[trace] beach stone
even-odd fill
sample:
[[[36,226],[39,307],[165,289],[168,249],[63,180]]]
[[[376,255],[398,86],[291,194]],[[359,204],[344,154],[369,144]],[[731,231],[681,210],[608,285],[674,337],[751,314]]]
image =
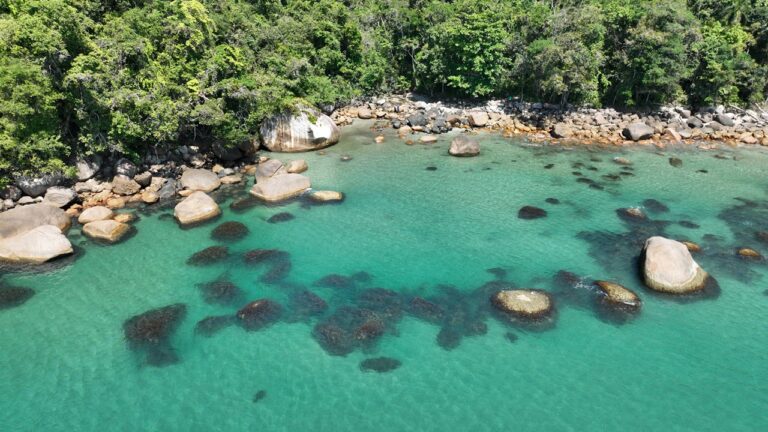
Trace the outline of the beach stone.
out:
[[[420,127],[422,128],[428,124],[428,120],[426,116],[423,112],[417,112],[412,114],[407,117],[407,121],[408,125],[412,128]]]
[[[280,174],[284,174],[286,170],[283,163],[277,159],[269,159],[269,160],[259,163],[256,169],[255,176],[258,182],[262,179],[266,179]]]
[[[370,119],[374,116],[373,115],[372,111],[369,109],[364,107],[360,107],[357,112],[358,118],[363,119]]]
[[[298,174],[283,174],[258,181],[249,192],[257,198],[265,201],[274,202],[289,199],[298,196],[311,187],[311,183],[308,177]]]
[[[629,160],[623,157],[614,157],[613,160],[614,163],[621,165],[627,166],[632,165],[632,162]]]
[[[640,308],[642,303],[639,297],[632,291],[621,285],[612,282],[600,280],[595,282],[595,284],[605,296],[605,299],[610,303],[636,309]]]
[[[724,126],[729,127],[733,127],[735,123],[734,122],[734,121],[730,115],[725,113],[720,113],[715,116],[716,121]]]
[[[695,117],[691,117],[687,119],[686,124],[691,128],[699,128],[699,129],[703,127],[703,123],[700,118]]]
[[[213,199],[202,191],[196,191],[179,203],[174,209],[174,215],[179,222],[184,225],[200,222],[214,218],[221,214],[221,210]]]
[[[294,160],[289,162],[285,170],[289,173],[293,173],[298,174],[307,171],[308,166],[305,160],[302,159],[298,160]]]
[[[11,237],[21,234],[44,225],[52,225],[57,227],[61,231],[66,231],[71,225],[71,219],[61,208],[44,203],[37,203],[24,206],[18,206],[4,212],[0,213],[0,239]]]
[[[555,138],[569,138],[573,136],[573,132],[570,126],[564,123],[557,123],[552,127],[551,135]]]
[[[143,188],[150,186],[153,177],[151,172],[147,171],[144,172],[136,175],[133,179]]]
[[[546,316],[552,313],[553,307],[553,303],[549,294],[543,291],[537,290],[516,289],[514,290],[501,290],[494,294],[491,299],[492,304],[499,310],[519,317],[532,319]]]
[[[467,137],[463,135],[460,135],[452,140],[449,150],[449,154],[453,156],[466,157],[477,156],[480,152],[480,147],[479,143],[475,140]]]
[[[130,225],[113,220],[99,220],[87,223],[83,227],[83,233],[89,237],[96,239],[103,240],[112,243],[119,241],[130,229]]]
[[[645,255],[643,269],[645,282],[648,287],[657,291],[675,294],[681,294],[693,292],[700,290],[704,287],[708,275],[693,259],[687,247],[680,242],[659,236],[654,236],[646,240],[644,251]]]
[[[227,175],[220,178],[221,184],[226,185],[241,183],[243,179],[241,175],[237,174],[232,174],[234,175]]]
[[[141,186],[137,182],[130,178],[124,175],[118,175],[113,178],[112,183],[112,192],[118,195],[126,196],[135,194],[141,190]]]
[[[153,204],[159,201],[160,197],[159,197],[158,193],[150,191],[144,191],[141,195],[141,200],[146,204]]]
[[[313,191],[309,194],[309,198],[317,202],[339,202],[343,201],[345,197],[343,193],[341,192],[326,190],[316,190],[318,191]]]
[[[126,201],[123,197],[119,197],[115,196],[116,197],[111,197],[106,200],[106,206],[112,209],[119,209],[125,207]]]
[[[180,181],[182,188],[193,191],[210,192],[220,187],[221,182],[218,176],[211,171],[203,169],[187,169],[182,175]]]
[[[22,263],[39,264],[59,256],[73,253],[73,249],[70,242],[58,226],[50,225],[41,225],[32,229],[11,237],[5,237],[0,240],[0,260],[16,263]]]
[[[110,219],[114,216],[114,212],[110,209],[106,207],[102,206],[96,206],[85,209],[80,215],[78,219],[78,222],[83,225],[91,222]]]
[[[44,201],[46,203],[57,207],[62,208],[66,206],[75,200],[77,196],[76,192],[71,188],[54,186],[48,189],[45,194]]]
[[[437,137],[433,135],[425,135],[421,137],[419,141],[423,144],[431,144],[437,142]]]
[[[303,106],[298,108],[298,114],[287,112],[270,118],[264,121],[260,128],[260,133],[264,147],[274,152],[297,152],[321,149],[337,143],[340,135],[340,130],[331,118],[313,108]]]
[[[113,219],[118,222],[123,223],[129,223],[135,220],[136,216],[132,213],[120,213],[115,215]]]
[[[375,137],[374,140],[375,143],[380,144],[384,142],[385,141],[385,137],[383,135],[379,135]]]
[[[518,218],[528,220],[534,219],[543,218],[547,216],[547,211],[543,209],[537,207],[531,206],[523,206],[518,212]]]
[[[655,129],[649,126],[644,123],[633,123],[626,127],[623,131],[623,135],[627,138],[636,141],[649,139],[654,135]]]
[[[468,114],[468,121],[471,127],[485,127],[489,121],[489,117],[487,113],[483,112],[473,112]]]

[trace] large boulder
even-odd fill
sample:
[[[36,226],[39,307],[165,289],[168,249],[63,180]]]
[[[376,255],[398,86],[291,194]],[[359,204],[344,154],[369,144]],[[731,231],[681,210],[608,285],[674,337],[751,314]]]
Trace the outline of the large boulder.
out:
[[[449,150],[450,155],[463,157],[476,156],[480,153],[480,148],[479,143],[475,140],[462,135],[460,135],[452,140]]]
[[[183,225],[191,224],[211,219],[217,217],[221,212],[220,208],[212,198],[202,191],[195,191],[178,204],[176,206],[174,210],[174,215],[179,222]]]
[[[649,126],[644,123],[634,123],[624,128],[623,133],[624,137],[633,141],[638,141],[648,139],[652,137],[655,131],[652,127]]]
[[[88,158],[78,158],[75,165],[77,172],[77,177],[79,181],[85,181],[91,178],[98,172],[101,167],[102,160],[100,156],[95,155]]]
[[[330,146],[338,142],[341,132],[331,118],[314,109],[306,107],[300,107],[297,113],[284,113],[270,118],[264,121],[260,128],[262,143],[269,151],[284,152],[298,152],[314,150]]]
[[[551,131],[551,135],[555,138],[569,138],[573,136],[573,132],[571,128],[568,124],[564,123],[556,123],[553,127]]]
[[[693,259],[688,248],[684,243],[658,236],[653,236],[646,241],[644,251],[645,258],[643,267],[645,282],[648,287],[657,291],[678,294],[693,292],[704,288],[708,275]]]
[[[469,124],[473,127],[485,127],[489,121],[489,117],[487,113],[483,112],[473,112],[468,115],[468,120]]]
[[[535,290],[516,289],[514,290],[505,290],[499,291],[491,297],[491,301],[494,306],[501,311],[523,318],[537,318],[549,315],[553,310],[553,303],[549,295],[545,291]]]
[[[65,180],[63,176],[59,174],[47,174],[39,177],[28,177],[24,176],[16,178],[15,182],[25,195],[33,197],[43,196],[48,188],[59,185]]]
[[[263,200],[272,202],[285,200],[299,195],[312,186],[309,178],[300,174],[282,174],[267,179],[261,180],[253,186],[250,192],[253,196]]]
[[[77,195],[74,189],[65,187],[52,187],[47,190],[44,198],[44,202],[51,205],[61,208],[65,207],[76,199]]]
[[[0,214],[0,239],[11,237],[24,233],[43,225],[52,225],[57,227],[62,231],[67,230],[71,224],[71,219],[62,209],[45,203],[40,203],[23,206],[18,206]]]
[[[79,215],[78,222],[81,224],[86,224],[91,222],[112,219],[115,213],[110,209],[104,206],[94,206],[86,209]]]
[[[16,263],[24,263],[39,264],[62,255],[71,254],[73,251],[72,245],[59,227],[52,225],[42,225],[35,228],[12,237],[4,238],[0,241],[0,260]]]
[[[723,126],[730,127],[734,126],[735,122],[734,121],[730,115],[725,113],[721,113],[716,115],[716,121],[723,125]]]
[[[270,159],[259,164],[256,169],[255,174],[256,180],[259,181],[262,179],[266,179],[276,175],[283,174],[286,172],[284,165],[280,160],[276,159]]]
[[[137,168],[135,164],[129,160],[125,158],[121,158],[115,163],[114,170],[115,175],[121,175],[126,177],[131,178],[137,174]]]
[[[83,233],[89,237],[113,243],[119,241],[130,229],[130,225],[113,220],[100,220],[96,221],[90,222],[83,226]]]
[[[135,194],[141,190],[141,186],[135,181],[131,178],[124,175],[118,175],[113,178],[112,185],[112,192],[116,194],[126,196]]]
[[[183,188],[189,190],[195,191],[210,192],[220,187],[221,182],[218,176],[211,171],[203,169],[187,169],[182,175],[180,181]]]

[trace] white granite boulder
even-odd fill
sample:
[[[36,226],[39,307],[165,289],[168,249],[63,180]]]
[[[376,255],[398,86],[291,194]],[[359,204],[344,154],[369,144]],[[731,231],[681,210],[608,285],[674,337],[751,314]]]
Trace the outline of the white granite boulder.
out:
[[[296,113],[289,112],[274,116],[264,121],[260,128],[260,132],[263,145],[271,151],[280,152],[298,152],[314,150],[330,146],[338,142],[341,131],[331,118],[312,108],[304,107],[299,107]]]
[[[71,225],[71,219],[61,208],[44,203],[39,203],[23,206],[19,206],[4,212],[0,213],[0,239],[18,235],[43,225],[52,225],[58,227],[60,231],[66,231]]]
[[[253,196],[263,200],[272,202],[286,200],[298,196],[311,187],[311,183],[308,177],[298,174],[283,174],[259,181],[253,186],[250,192]]]
[[[174,210],[174,215],[179,222],[183,225],[191,224],[211,219],[217,217],[221,212],[220,208],[212,198],[202,191],[195,191],[179,203]]]
[[[91,222],[112,219],[114,215],[114,211],[104,206],[95,206],[85,209],[79,216],[77,221],[81,224],[86,224]]]
[[[659,236],[653,236],[646,241],[644,252],[645,258],[643,267],[645,282],[648,287],[654,290],[669,293],[680,294],[698,291],[704,288],[708,275],[694,260],[685,244]]]
[[[63,233],[59,227],[52,225],[41,225],[15,236],[0,239],[0,260],[16,263],[22,263],[39,264],[59,256],[73,253],[73,249],[71,243]]]
[[[187,169],[182,175],[180,181],[183,188],[194,191],[210,192],[220,187],[221,183],[220,179],[214,172],[203,169]]]

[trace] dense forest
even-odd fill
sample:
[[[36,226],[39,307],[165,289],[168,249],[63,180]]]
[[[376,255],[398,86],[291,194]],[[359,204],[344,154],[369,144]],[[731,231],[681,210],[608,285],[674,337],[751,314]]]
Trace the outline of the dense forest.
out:
[[[103,153],[137,156],[152,147],[201,140],[236,143],[255,138],[259,123],[270,114],[294,107],[299,100],[328,110],[361,95],[414,90],[434,96],[465,98],[510,97],[563,104],[639,108],[671,103],[695,105],[756,103],[765,100],[768,71],[768,0],[325,0],[0,0],[0,179],[32,172],[66,171],[74,156]]]

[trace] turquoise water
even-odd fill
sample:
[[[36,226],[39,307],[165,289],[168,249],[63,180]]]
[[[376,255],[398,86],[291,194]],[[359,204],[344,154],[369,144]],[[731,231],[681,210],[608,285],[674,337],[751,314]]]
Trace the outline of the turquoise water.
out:
[[[277,207],[258,206],[234,213],[228,203],[247,195],[245,185],[219,197],[224,213],[218,221],[183,231],[169,216],[171,208],[142,214],[132,239],[108,248],[83,239],[75,226],[69,235],[82,249],[75,261],[47,272],[3,274],[4,284],[33,288],[37,293],[21,306],[0,311],[0,429],[9,431],[266,430],[270,431],[623,430],[765,430],[768,426],[768,346],[766,262],[735,259],[734,247],[768,248],[753,238],[754,230],[768,230],[768,152],[744,149],[701,152],[679,149],[604,150],[530,146],[518,140],[482,135],[483,155],[465,160],[447,156],[448,136],[431,146],[407,146],[390,134],[384,144],[373,144],[373,133],[364,123],[345,129],[342,143],[321,153],[305,154],[314,188],[345,191],[348,199],[341,205],[312,206],[300,201]],[[645,301],[638,317],[620,324],[558,293],[555,327],[538,331],[506,325],[487,312],[487,298],[474,290],[495,278],[488,268],[504,268],[509,284],[558,292],[552,277],[563,269],[587,278],[615,280],[636,291]],[[329,354],[313,336],[313,328],[336,308],[353,303],[362,289],[381,286],[408,298],[418,294],[466,312],[454,327],[485,322],[487,332],[439,345],[440,326],[403,314],[376,343],[343,356]],[[657,232],[698,242],[705,249],[694,258],[720,282],[720,296],[682,301],[649,293],[639,282],[634,264],[638,239]],[[248,301],[267,297],[283,305],[284,317],[292,312],[289,299],[305,288],[325,299],[331,309],[326,315],[297,322],[287,319],[251,333],[233,324],[208,338],[195,333],[195,322],[209,316],[231,314]],[[170,340],[179,362],[163,367],[148,366],[143,352],[130,350],[123,336],[123,321],[144,311],[176,303],[187,304],[187,314]],[[200,268],[184,263],[195,252],[218,243],[209,234],[222,221],[240,221],[251,229],[247,238],[229,244],[231,259]],[[259,281],[268,267],[245,266],[240,254],[255,248],[278,248],[290,254],[291,271],[279,285]],[[196,285],[225,277],[245,291],[240,303],[230,306],[206,304]],[[666,213],[645,212],[656,222],[626,223],[615,214],[618,208],[638,206],[651,197],[670,207]],[[370,281],[342,289],[313,284],[328,274],[349,275],[363,271],[371,275]],[[383,356],[398,359],[403,365],[388,373],[361,372],[361,360]],[[518,219],[517,212],[524,204],[542,207],[549,216],[534,220]],[[631,177],[610,159],[620,155],[633,160]],[[274,225],[266,220],[276,213],[291,212],[296,219]],[[576,182],[575,170],[596,183]],[[682,158],[682,167],[672,167],[669,156]],[[678,224],[680,220],[696,222],[698,229]],[[267,395],[256,403],[253,396],[262,389]],[[549,197],[560,199],[557,205],[544,202]]]

